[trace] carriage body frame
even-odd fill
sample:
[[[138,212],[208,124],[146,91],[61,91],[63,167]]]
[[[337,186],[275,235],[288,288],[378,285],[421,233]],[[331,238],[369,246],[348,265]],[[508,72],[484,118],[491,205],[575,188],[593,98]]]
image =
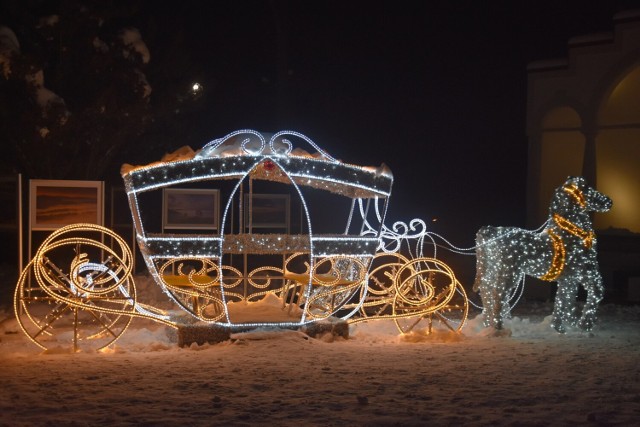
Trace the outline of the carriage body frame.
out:
[[[330,319],[357,322],[379,318],[393,318],[401,332],[409,332],[420,320],[427,319],[431,331],[434,318],[454,332],[460,332],[468,312],[466,294],[450,268],[436,258],[422,256],[424,231],[416,231],[416,223],[426,228],[424,222],[396,223],[391,230],[384,223],[394,178],[386,166],[367,168],[344,163],[333,158],[304,135],[290,131],[277,132],[268,139],[257,131],[241,130],[211,142],[189,158],[180,158],[125,170],[123,176],[139,249],[155,282],[181,309],[196,321],[232,328],[243,328],[256,326],[295,327]],[[62,268],[48,266],[47,251],[59,246],[89,244],[84,238],[67,236],[85,229],[110,235],[116,234],[97,226],[79,224],[61,228],[45,241],[19,281],[15,296],[16,315],[23,330],[36,345],[46,348],[44,336],[53,335],[51,325],[57,321],[58,314],[38,318],[29,307],[34,303],[33,291],[66,308],[77,318],[77,311],[89,311],[102,330],[82,339],[77,320],[72,322],[74,351],[92,336],[107,335],[103,348],[112,344],[124,331],[133,317],[147,317],[177,328],[179,322],[167,312],[137,302],[130,264],[131,254],[121,240],[118,255],[112,251],[106,261],[90,262],[76,254],[67,273]],[[146,192],[195,183],[215,183],[222,180],[233,182],[217,232],[194,234],[153,233],[147,230],[139,199]],[[249,183],[249,200],[254,179],[288,184],[300,198],[306,232],[296,235],[275,233],[260,235],[246,233],[241,218],[235,234],[231,220],[236,202],[242,219],[244,183]],[[343,232],[332,234],[316,234],[305,195],[307,187],[347,198],[351,205]],[[277,295],[290,314],[293,306],[299,312],[290,320],[234,321],[228,309],[230,302],[251,302],[269,294]],[[283,254],[284,265],[259,267],[247,273],[225,263],[225,255],[240,254]],[[289,270],[289,261],[300,256],[305,257],[305,271],[295,273]],[[290,138],[302,140],[317,151],[312,155],[293,148]],[[412,258],[400,254],[401,243],[414,239],[416,249]],[[31,271],[36,275],[39,290],[26,283]],[[456,313],[454,323],[442,313],[453,308]],[[109,298],[118,302],[116,308],[103,306]],[[106,285],[100,285],[95,277],[104,278]],[[94,294],[110,297],[97,300]],[[236,291],[243,282],[244,293]],[[118,321],[127,325],[115,329]],[[254,287],[247,293],[247,282]]]

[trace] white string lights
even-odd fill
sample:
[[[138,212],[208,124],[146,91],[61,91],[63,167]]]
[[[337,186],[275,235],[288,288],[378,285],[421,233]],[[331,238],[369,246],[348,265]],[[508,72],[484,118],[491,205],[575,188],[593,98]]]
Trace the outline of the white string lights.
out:
[[[510,310],[509,298],[526,274],[548,281],[557,281],[558,288],[554,304],[552,326],[559,332],[564,332],[567,326],[578,326],[584,330],[591,330],[596,320],[596,311],[604,290],[598,264],[596,242],[590,212],[607,212],[612,206],[611,199],[588,186],[583,177],[569,177],[565,183],[555,191],[549,210],[549,218],[544,229],[540,232],[519,229],[514,227],[483,227],[477,233],[477,271],[474,290],[481,293],[485,325],[500,329]],[[588,292],[581,315],[578,319],[576,296],[581,285]]]
[[[290,131],[277,132],[267,140],[261,133],[251,130],[238,130],[207,144],[193,156],[147,166],[127,168],[123,176],[128,193],[141,248],[153,277],[172,295],[172,287],[163,285],[163,275],[157,272],[159,264],[174,258],[197,256],[209,257],[221,266],[224,253],[247,253],[252,254],[305,252],[308,257],[308,271],[316,272],[316,264],[322,265],[326,260],[338,266],[345,257],[366,273],[376,252],[393,253],[407,247],[410,257],[421,258],[409,271],[419,272],[406,279],[400,292],[391,283],[387,289],[389,304],[407,306],[386,315],[418,318],[429,317],[452,301],[455,293],[460,315],[454,329],[459,330],[465,322],[468,305],[464,290],[448,267],[440,261],[424,257],[425,239],[430,240],[435,250],[434,236],[427,232],[425,222],[416,218],[408,224],[397,222],[389,229],[384,224],[393,178],[387,167],[369,168],[345,164],[335,159],[302,134]],[[220,235],[202,239],[163,235],[146,235],[137,200],[140,193],[181,183],[233,178],[237,180],[224,209]],[[224,234],[232,201],[243,181],[248,179],[259,179],[290,184],[299,195],[309,235],[294,235]],[[309,273],[305,277],[298,303],[303,305],[299,325],[341,313],[341,319],[349,319],[368,304],[368,278],[365,273],[357,281],[334,281],[341,286],[328,286]],[[328,235],[314,235],[308,206],[304,196],[304,187],[320,189],[354,199],[344,234]],[[445,294],[426,291],[434,287],[428,282],[435,274],[450,277]],[[225,313],[223,325],[236,326],[228,316],[226,308],[228,290],[221,286],[218,291]],[[294,147],[289,137],[301,139],[316,151],[313,155]],[[184,307],[200,320],[207,320],[183,303]],[[224,273],[220,274],[220,282],[225,283]],[[324,303],[325,311],[317,312]],[[368,213],[373,212],[373,224]],[[408,305],[408,293],[413,295]],[[357,229],[353,235],[349,229]]]
[[[561,333],[570,324],[590,331],[596,320],[596,309],[604,293],[596,255],[596,240],[589,212],[610,210],[612,200],[586,185],[583,178],[570,178],[556,191],[544,229],[532,231],[509,227],[485,227],[478,231],[476,248],[457,248],[437,234],[428,231],[425,221],[396,222],[389,228],[384,224],[393,178],[387,167],[369,168],[345,164],[330,156],[303,134],[282,130],[268,139],[253,130],[240,130],[206,144],[197,154],[188,149],[166,161],[144,166],[123,168],[123,175],[139,246],[153,279],[180,307],[200,321],[232,328],[267,326],[295,327],[337,316],[352,323],[383,318],[393,318],[401,333],[408,333],[425,320],[429,333],[439,325],[458,333],[466,322],[469,300],[452,270],[437,258],[438,239],[452,252],[469,255],[477,253],[477,275],[474,289],[481,293],[485,325],[500,328],[527,274],[558,283],[552,326]],[[111,344],[125,331],[132,317],[145,317],[176,327],[176,320],[163,311],[138,302],[131,274],[131,253],[125,242],[111,231],[92,224],[76,224],[60,229],[47,238],[19,279],[15,297],[15,310],[22,330],[38,345],[44,349],[70,320],[74,350],[92,342],[100,348]],[[146,232],[139,201],[142,193],[179,184],[235,179],[224,206],[220,227],[216,234],[189,235]],[[262,180],[288,184],[300,198],[305,234],[248,234],[242,229],[234,235],[231,219],[233,204],[243,197],[243,181]],[[314,234],[311,215],[305,196],[306,187],[327,191],[352,200],[343,234]],[[232,321],[227,304],[255,301],[276,294],[295,316],[291,321]],[[280,254],[302,256],[305,271],[295,271],[290,255],[282,265],[262,265],[243,270],[223,263],[225,254],[263,255]],[[57,260],[49,259],[49,254],[65,246],[77,248],[67,268]],[[587,290],[587,300],[579,320],[575,300],[580,284]],[[288,137],[300,139],[317,151],[313,155],[295,147]],[[97,241],[74,234],[79,232],[103,234]],[[104,236],[114,240],[117,250],[111,249],[104,243]],[[28,276],[33,275],[39,286],[29,286]],[[97,252],[108,254],[106,259],[93,260]],[[430,254],[425,254],[425,245],[433,249]],[[88,324],[92,331],[82,332]]]
[[[290,131],[279,132],[268,138],[254,130],[240,130],[210,142],[197,152],[185,147],[165,157],[163,161],[144,166],[123,165],[122,173],[140,249],[152,278],[178,306],[199,321],[231,328],[267,326],[296,327],[334,317],[354,322],[393,317],[401,333],[408,333],[425,319],[430,333],[437,323],[454,332],[460,331],[467,317],[468,301],[464,290],[449,267],[435,257],[435,234],[427,232],[425,221],[396,222],[389,230],[384,223],[394,177],[387,167],[361,167],[339,162],[302,134]],[[131,252],[122,239],[109,230],[89,224],[77,224],[57,230],[48,238],[20,277],[15,298],[16,314],[25,333],[39,346],[46,349],[48,337],[56,335],[53,324],[74,315],[74,349],[99,337],[107,336],[99,346],[111,345],[124,331],[133,317],[147,317],[177,328],[180,319],[137,301],[131,273]],[[147,232],[141,207],[142,193],[181,184],[235,179],[227,195],[218,231],[195,235]],[[300,198],[304,234],[255,234],[232,222],[233,206],[244,197],[243,182],[248,181],[251,195],[253,179],[288,184]],[[351,199],[345,227],[332,234],[315,234],[305,194],[307,188],[319,189]],[[278,320],[253,321],[242,315],[237,323],[230,316],[229,303],[247,303],[267,298],[269,293],[278,296],[291,316],[279,314]],[[78,249],[67,270],[64,263],[48,261],[44,254],[64,245],[95,247],[112,255],[105,261],[93,261]],[[293,257],[289,256],[282,265],[248,266],[246,255],[301,255],[305,271],[294,271]],[[243,254],[244,271],[223,263],[226,254]],[[312,154],[293,146],[290,137],[301,140],[317,151]],[[42,301],[53,306],[39,319],[32,309]],[[93,323],[97,332],[81,338],[82,322]],[[77,236],[66,237],[71,231],[102,234],[97,240]],[[116,241],[121,255],[111,251],[102,241],[106,238]],[[425,240],[434,247],[433,257],[424,257]],[[39,288],[27,285],[29,273],[35,274]],[[373,264],[376,277],[368,276]],[[400,250],[408,250],[409,257],[399,254]],[[88,313],[80,322],[78,312]],[[239,218],[245,218],[241,202]]]
[[[379,233],[320,235],[314,235],[303,186],[324,190],[357,200],[372,199],[386,203],[390,194],[393,178],[387,167],[367,168],[346,164],[335,159],[302,134],[290,131],[277,132],[267,140],[261,133],[251,130],[239,130],[206,144],[199,152],[185,158],[173,157],[172,161],[156,163],[140,167],[125,167],[123,176],[136,229],[138,242],[152,276],[174,300],[199,320],[210,321],[211,317],[203,317],[200,311],[189,306],[182,297],[178,298],[175,286],[167,285],[159,268],[170,260],[185,257],[205,257],[221,267],[223,255],[228,253],[261,254],[304,252],[309,254],[310,268],[314,269],[315,263],[327,258],[351,257],[356,263],[364,259],[367,266],[379,245]],[[143,192],[190,182],[221,180],[237,180],[224,206],[219,235],[198,236],[160,235],[148,234],[144,227],[138,199]],[[283,235],[229,234],[227,225],[232,203],[243,182],[252,178],[290,184],[301,199],[308,235]],[[310,278],[305,294],[299,299],[305,303],[299,324],[334,315],[341,308],[340,304],[331,304],[330,312],[311,315],[311,308],[319,299],[314,293]],[[224,317],[217,319],[227,326],[236,326],[230,318],[226,306],[229,290],[219,285],[217,298],[222,302]],[[336,293],[343,300],[352,293],[351,287],[341,286],[327,293],[334,299]],[[313,155],[293,146],[290,137],[302,140],[316,151]],[[363,278],[352,286],[366,287],[366,273]],[[225,283],[224,268],[220,272],[219,283]]]

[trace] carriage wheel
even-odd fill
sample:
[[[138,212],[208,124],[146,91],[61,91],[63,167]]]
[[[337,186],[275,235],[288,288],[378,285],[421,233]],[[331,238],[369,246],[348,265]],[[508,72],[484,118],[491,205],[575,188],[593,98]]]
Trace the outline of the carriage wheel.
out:
[[[364,318],[375,318],[379,316],[392,315],[393,296],[394,288],[394,279],[401,267],[409,262],[407,258],[398,253],[386,253],[382,252],[376,254],[373,259],[369,275],[366,298],[361,308],[361,313]],[[363,287],[362,292],[365,292]]]
[[[437,259],[427,258],[418,258],[401,267],[395,277],[394,281],[395,291],[393,297],[393,308],[394,320],[398,329],[402,334],[420,330],[429,333],[436,331],[446,331],[459,332],[464,325],[468,312],[468,301],[464,289],[457,280],[452,270],[445,264]]]
[[[135,285],[131,276],[132,254],[124,240],[108,229],[92,224],[74,224],[55,231],[41,245],[35,256],[23,271],[18,281],[14,297],[15,314],[21,328],[34,343],[45,350],[70,347],[75,351],[93,351],[102,349],[116,341],[125,331],[132,319],[131,315],[136,305]],[[112,241],[113,249],[104,242]]]

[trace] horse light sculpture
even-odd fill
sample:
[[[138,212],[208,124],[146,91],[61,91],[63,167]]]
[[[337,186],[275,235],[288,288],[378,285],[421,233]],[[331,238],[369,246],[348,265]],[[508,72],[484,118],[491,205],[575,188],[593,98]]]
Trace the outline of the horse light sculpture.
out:
[[[564,332],[567,325],[577,325],[584,330],[591,330],[596,320],[596,309],[603,296],[603,285],[597,259],[596,240],[589,212],[607,212],[612,206],[611,199],[587,185],[583,177],[569,177],[563,185],[555,190],[549,210],[549,217],[542,232],[525,230],[513,227],[499,227],[485,226],[478,231],[476,239],[477,270],[473,291],[479,291],[482,300],[485,326],[501,329],[504,320],[510,313],[510,296],[527,274],[547,281],[557,281],[558,285],[552,317],[552,327],[559,332]],[[587,296],[580,319],[577,314],[576,299],[580,284],[586,290]]]

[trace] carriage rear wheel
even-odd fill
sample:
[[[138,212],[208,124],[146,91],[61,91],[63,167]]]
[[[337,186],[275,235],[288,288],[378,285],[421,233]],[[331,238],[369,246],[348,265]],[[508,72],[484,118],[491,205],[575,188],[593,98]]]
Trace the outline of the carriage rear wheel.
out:
[[[360,310],[362,317],[374,319],[383,316],[391,316],[393,312],[393,300],[392,295],[395,290],[394,281],[395,277],[402,266],[406,265],[409,261],[406,257],[398,253],[389,253],[379,252],[374,256],[368,278],[367,296]]]
[[[130,315],[136,304],[135,286],[131,276],[132,254],[125,241],[109,229],[93,224],[74,224],[55,231],[42,244],[34,257],[23,271],[19,279],[14,296],[16,317],[23,332],[37,345],[45,350],[70,347],[75,351],[93,351],[102,349],[116,341],[124,332],[132,320]]]

